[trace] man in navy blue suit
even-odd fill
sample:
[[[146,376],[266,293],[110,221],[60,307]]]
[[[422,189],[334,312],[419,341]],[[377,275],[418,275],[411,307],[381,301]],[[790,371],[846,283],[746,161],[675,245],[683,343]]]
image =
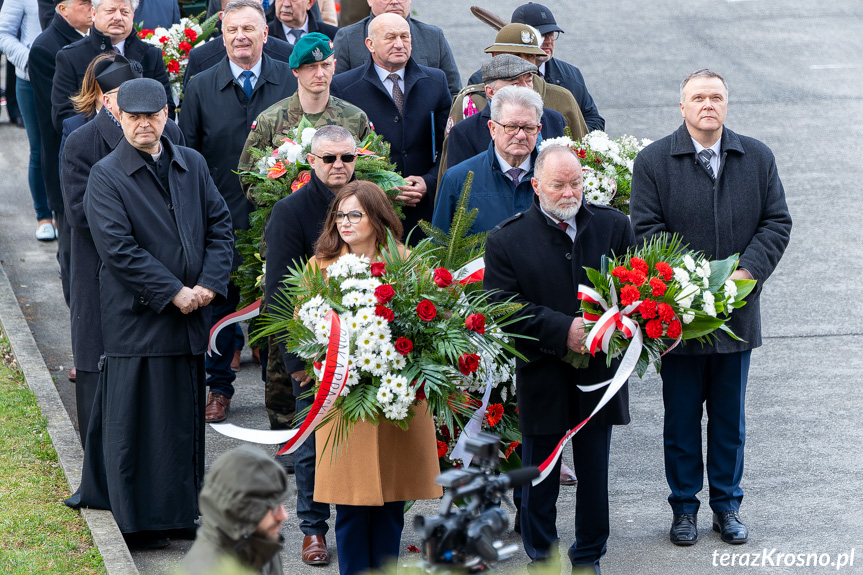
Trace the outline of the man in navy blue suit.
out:
[[[420,219],[430,220],[432,216],[440,155],[451,99],[445,74],[440,70],[419,65],[411,59],[411,35],[409,23],[401,16],[387,13],[376,17],[371,21],[366,45],[371,54],[371,59],[366,65],[334,76],[330,93],[363,109],[378,134],[382,135],[391,146],[390,157],[409,184],[400,188],[398,199],[404,203],[405,222],[404,226],[406,235]],[[422,236],[418,230],[413,235],[414,242]]]

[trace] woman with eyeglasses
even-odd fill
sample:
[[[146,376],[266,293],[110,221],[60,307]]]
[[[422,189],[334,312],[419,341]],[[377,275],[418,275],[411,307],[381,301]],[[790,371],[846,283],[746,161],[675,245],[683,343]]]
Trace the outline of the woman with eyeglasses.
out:
[[[441,497],[442,489],[434,483],[439,471],[434,424],[430,414],[422,403],[414,408],[416,413],[407,431],[389,423],[359,422],[352,427],[347,437],[334,453],[333,441],[327,441],[336,421],[325,425],[316,432],[317,459],[314,500],[337,505],[335,528],[340,575],[352,575],[383,567],[386,563],[397,559],[404,522],[404,501]],[[374,262],[387,242],[387,230],[400,239],[402,232],[402,224],[383,190],[371,182],[355,181],[346,186],[337,194],[316,247],[316,254],[307,264],[324,270],[345,253],[364,255]],[[399,243],[399,249],[406,254],[406,248]]]

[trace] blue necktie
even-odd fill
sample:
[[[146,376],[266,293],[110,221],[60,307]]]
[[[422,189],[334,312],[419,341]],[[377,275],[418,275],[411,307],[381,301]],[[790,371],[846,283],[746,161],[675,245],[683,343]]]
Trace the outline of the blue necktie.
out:
[[[251,79],[254,72],[246,70],[248,71],[242,71],[241,76],[243,79],[243,90],[250,101],[253,89]]]
[[[269,7],[269,1],[267,0],[262,0],[262,7],[265,12]]]

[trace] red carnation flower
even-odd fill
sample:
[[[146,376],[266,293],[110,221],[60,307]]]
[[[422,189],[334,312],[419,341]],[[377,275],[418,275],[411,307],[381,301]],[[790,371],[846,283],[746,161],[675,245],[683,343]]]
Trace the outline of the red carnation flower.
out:
[[[380,304],[383,305],[389,302],[393,299],[395,295],[395,291],[392,285],[387,284],[383,284],[376,288],[374,294]]]
[[[667,332],[667,336],[674,339],[678,338],[682,332],[682,327],[679,321],[675,319],[668,325]]]
[[[185,37],[187,38],[189,42],[194,43],[197,39],[197,33],[193,30],[189,28],[185,28],[184,33]]]
[[[447,453],[448,452],[448,448],[447,444],[442,441],[438,440],[437,441],[437,454],[439,458],[440,458],[444,457]]]
[[[484,334],[485,330],[485,316],[482,314],[472,314],[466,318],[465,325],[467,329],[475,332],[480,334]]]
[[[500,421],[504,413],[504,407],[500,404],[490,404],[487,409],[486,414],[486,418],[490,426],[493,427],[497,425]]]
[[[649,338],[656,339],[660,338],[663,333],[663,326],[662,322],[658,319],[653,319],[648,321],[646,325],[646,332]]]
[[[444,268],[435,268],[434,273],[433,282],[439,287],[444,288],[450,286],[453,282],[452,274],[448,270]]]
[[[660,303],[658,306],[658,314],[659,318],[663,323],[667,324],[674,319],[674,313],[673,308],[669,305],[665,303]]]
[[[628,273],[628,277],[627,281],[639,287],[643,285],[647,280],[647,276],[640,270],[633,270]]]
[[[657,306],[654,300],[645,299],[639,306],[637,310],[644,319],[651,319],[656,317],[657,311]]]
[[[163,44],[165,44],[169,42],[169,38],[167,36],[163,36],[159,38],[159,42]]]
[[[371,265],[371,275],[374,277],[380,277],[385,274],[386,266],[385,262],[372,262]]]
[[[629,262],[632,269],[637,270],[641,272],[646,275],[648,274],[649,268],[645,260],[637,257],[632,257]]]
[[[665,281],[670,281],[673,276],[673,271],[670,265],[664,262],[657,262],[654,267],[660,273]]]
[[[624,306],[628,306],[638,300],[640,296],[640,292],[638,288],[632,285],[626,285],[621,289],[620,294],[620,298],[621,302]]]
[[[581,159],[587,158],[586,157],[587,155],[586,150],[578,148],[580,149],[576,150],[577,156]]]
[[[416,311],[420,319],[427,322],[432,320],[436,317],[437,313],[437,309],[433,302],[427,299],[423,299],[417,306]]]
[[[479,356],[476,354],[465,353],[458,359],[459,368],[460,372],[465,375],[469,375],[477,371],[479,364]]]
[[[629,274],[629,270],[622,266],[617,266],[612,270],[611,275],[617,278],[622,282],[626,282]]]
[[[190,43],[185,41],[181,41],[178,46],[179,50],[183,51],[187,53],[191,51],[192,47]]]
[[[395,341],[394,346],[397,352],[404,356],[410,353],[413,349],[413,344],[411,340],[404,337],[400,337]]]
[[[651,278],[649,283],[652,290],[652,296],[657,297],[664,295],[667,289],[667,285],[663,281],[658,278]]]
[[[180,69],[180,63],[173,59],[167,63],[167,71],[170,73],[179,73]]]
[[[394,313],[392,309],[386,307],[381,305],[377,305],[375,309],[375,315],[384,318],[388,322],[394,321]]]

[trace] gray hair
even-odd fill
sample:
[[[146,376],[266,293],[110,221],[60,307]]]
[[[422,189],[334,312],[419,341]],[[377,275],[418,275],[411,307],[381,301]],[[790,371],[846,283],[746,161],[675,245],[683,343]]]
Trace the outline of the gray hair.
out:
[[[352,133],[344,127],[337,125],[327,125],[318,129],[313,136],[311,150],[318,150],[321,142],[338,142],[351,141],[355,147],[356,141]],[[234,0],[238,2],[246,0]]]
[[[244,9],[251,9],[257,13],[266,25],[266,16],[260,1],[256,0],[230,0],[223,10],[222,19],[224,19],[229,13],[238,11]]]
[[[728,87],[723,77],[713,70],[706,68],[702,68],[691,73],[680,83],[680,101],[682,104],[684,97],[683,95],[685,86],[692,80],[696,78],[718,78],[722,83],[726,91],[726,100],[728,97]]]
[[[556,155],[569,155],[573,157],[580,166],[580,162],[576,151],[568,146],[557,144],[551,144],[553,145],[544,146],[538,155],[534,167],[534,176],[537,180],[542,181],[543,175],[544,165],[549,157]]]
[[[543,102],[541,97],[535,91],[525,87],[515,86],[506,86],[495,92],[491,102],[491,119],[496,122],[500,122],[503,106],[511,106],[532,109],[535,111],[537,124],[541,122],[541,118],[543,114]]]
[[[123,0],[129,2],[131,6],[133,11],[137,10],[139,4],[139,0]],[[94,11],[98,9],[98,7],[102,4],[104,0],[92,0],[92,7]],[[134,31],[133,29],[133,33],[135,33]]]

